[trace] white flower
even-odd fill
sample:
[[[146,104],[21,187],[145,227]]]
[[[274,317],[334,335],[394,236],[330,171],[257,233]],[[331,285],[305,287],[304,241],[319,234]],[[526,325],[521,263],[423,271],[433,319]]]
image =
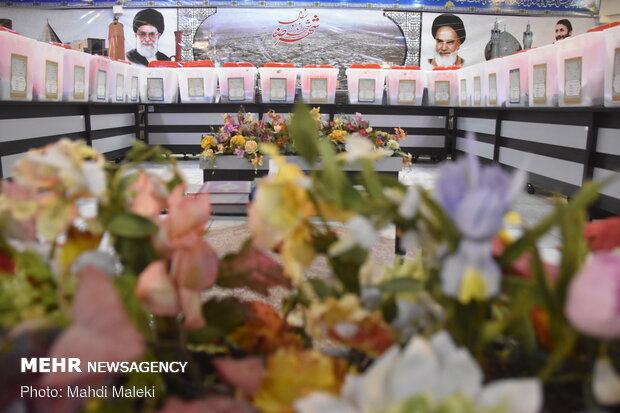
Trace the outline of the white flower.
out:
[[[388,148],[394,150],[400,149],[400,147],[399,143],[395,140],[390,139],[387,143]]]
[[[614,370],[613,366],[608,358],[599,358],[595,363],[593,375],[593,390],[596,400],[602,405],[614,405],[620,403],[620,377]]]
[[[538,379],[519,379],[501,380],[482,386],[483,377],[481,369],[466,349],[457,347],[446,332],[441,332],[434,335],[430,340],[420,337],[413,337],[402,351],[398,346],[393,346],[377,359],[365,373],[358,376],[348,375],[341,391],[342,397],[338,398],[326,393],[313,393],[306,397],[295,402],[294,407],[298,413],[334,413],[338,412],[357,413],[368,413],[384,410],[417,396],[428,395],[436,406],[446,397],[458,393],[468,397],[480,407],[492,407],[501,404],[511,413],[538,413],[542,406],[542,387]]]
[[[419,193],[417,189],[413,187],[409,187],[402,202],[399,207],[398,214],[404,218],[409,219],[413,218],[416,214],[418,210],[420,203],[420,197]]]
[[[346,139],[345,147],[345,151],[337,156],[344,158],[346,163],[353,163],[360,159],[378,159],[386,156],[386,152],[383,150],[378,150],[369,139],[361,137],[357,132],[356,134],[348,135]]]
[[[347,251],[357,245],[368,250],[372,248],[379,240],[379,234],[371,222],[371,221],[364,217],[358,215],[350,219],[345,225],[346,230],[339,240],[330,246],[328,252],[330,256],[335,256]]]

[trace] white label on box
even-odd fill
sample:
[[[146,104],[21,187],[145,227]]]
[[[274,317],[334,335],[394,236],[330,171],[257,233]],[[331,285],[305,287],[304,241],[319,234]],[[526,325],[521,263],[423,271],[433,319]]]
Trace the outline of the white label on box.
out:
[[[359,79],[358,84],[358,102],[375,102],[375,79]]]
[[[498,100],[497,93],[497,77],[496,73],[492,73],[488,75],[489,89],[489,104],[496,105],[497,105]]]
[[[620,48],[616,48],[614,52],[614,63],[612,77],[612,100],[616,101],[620,100]]]
[[[461,79],[460,82],[460,104],[462,105],[466,105],[467,103],[467,83],[466,79]]]
[[[116,101],[123,101],[125,100],[124,79],[124,75],[122,74],[117,74],[116,83]]]
[[[233,101],[234,100],[245,100],[245,79],[242,77],[238,77],[232,78],[228,78],[228,86],[229,100]]]
[[[97,73],[96,80],[96,89],[95,87],[96,93],[96,99],[99,100],[105,100],[106,98],[106,87],[107,75],[106,71],[99,69]]]
[[[201,77],[197,78],[187,78],[188,92],[188,97],[205,97],[204,88],[204,78]]]
[[[565,86],[564,101],[570,103],[581,103],[581,87],[582,65],[582,60],[581,56],[576,58],[568,59],[565,60]]]
[[[54,99],[58,98],[58,62],[46,60],[45,65],[45,94],[46,98]]]
[[[327,102],[327,78],[310,78],[310,102]]]
[[[473,80],[474,86],[474,104],[479,105],[481,105],[481,79],[479,76],[475,76]]]
[[[73,95],[74,99],[85,99],[85,66],[74,66],[73,87]]]
[[[521,90],[520,89],[520,69],[516,68],[518,69],[513,69],[509,71],[509,89],[510,93],[509,98],[510,103],[516,104],[520,103]]]
[[[400,80],[399,83],[398,88],[397,103],[415,103],[416,81],[414,80]]]
[[[137,101],[138,99],[138,90],[139,80],[138,76],[134,76],[131,78],[130,95],[130,100],[133,101]]]
[[[533,65],[533,89],[532,94],[534,103],[546,104],[546,88],[547,66],[546,64],[541,64],[539,65]]]
[[[147,80],[147,100],[152,101],[164,101],[164,83],[162,78],[149,77]]]
[[[287,92],[287,85],[286,78],[270,78],[269,87],[270,101],[285,101]]]
[[[435,104],[450,104],[450,81],[435,81]]]
[[[11,64],[10,87],[10,97],[27,97],[27,71],[28,57],[21,55],[11,54]]]

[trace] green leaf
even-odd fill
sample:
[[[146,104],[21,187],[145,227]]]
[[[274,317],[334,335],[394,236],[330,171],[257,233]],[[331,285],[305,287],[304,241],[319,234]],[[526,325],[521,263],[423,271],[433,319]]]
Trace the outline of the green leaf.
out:
[[[391,295],[385,300],[381,302],[381,308],[383,315],[384,320],[389,323],[396,318],[398,312],[396,303],[394,295]]]
[[[557,295],[559,300],[559,305],[563,307],[566,293],[569,285],[574,276],[582,266],[588,251],[586,243],[583,236],[583,229],[586,218],[586,214],[585,207],[570,208],[572,209],[563,208],[558,211],[558,215],[561,233],[563,242],[561,247],[562,255],[562,259],[560,265],[560,271],[556,286]]]
[[[146,162],[168,163],[172,164],[176,163],[171,151],[167,150],[160,146],[155,146],[149,145],[139,140],[132,140],[132,148],[125,154],[125,162],[137,163]]]
[[[424,290],[424,284],[419,280],[407,277],[401,277],[388,280],[383,282],[376,287],[384,293],[393,294],[404,292],[413,292],[420,291]]]
[[[315,121],[310,114],[310,110],[308,106],[301,104],[296,104],[294,111],[294,115],[291,123],[289,129],[294,142],[297,153],[301,156],[311,165],[315,163],[318,159],[318,150],[317,146],[318,136],[318,129]]]
[[[216,298],[209,300],[203,304],[202,312],[207,322],[207,326],[198,330],[188,331],[188,342],[197,345],[202,345],[223,338],[245,322],[248,314],[248,304],[241,302],[237,297],[226,297],[222,298]]]
[[[141,238],[148,237],[154,234],[158,231],[158,226],[151,220],[145,217],[129,212],[125,212],[115,216],[110,222],[108,226],[108,229],[112,235],[128,238]]]
[[[333,145],[325,140],[318,143],[318,147],[322,160],[322,166],[320,172],[316,174],[318,178],[319,187],[322,189],[321,194],[325,199],[331,200],[341,207],[349,209],[354,209],[352,207],[361,201],[361,196],[355,189],[345,173],[335,158],[335,151]]]
[[[124,267],[124,272],[129,274],[138,275],[151,263],[157,259],[158,255],[153,246],[149,238],[134,238],[116,237],[114,241],[114,246]]]
[[[137,281],[137,277],[126,274],[121,275],[113,278],[114,285],[121,301],[122,302],[129,317],[135,326],[146,338],[152,333],[149,325],[149,317],[142,304],[137,298],[135,293]]]
[[[375,198],[384,198],[383,192],[383,188],[378,174],[375,170],[375,166],[374,161],[367,159],[359,159],[358,162],[362,169],[361,173],[363,178],[364,185],[366,189],[371,196]]]
[[[425,189],[419,187],[418,191],[421,197],[422,207],[421,209],[426,212],[421,216],[427,223],[434,238],[443,242],[447,241],[450,246],[451,250],[455,250],[461,237],[460,232],[449,215],[445,211],[429,194]]]
[[[323,300],[329,297],[336,297],[336,298],[340,296],[337,290],[333,287],[327,284],[324,280],[316,278],[308,279],[308,282],[312,287],[315,293],[319,299]]]
[[[368,252],[358,246],[354,247],[344,253],[337,256],[333,256],[328,258],[329,263],[335,275],[340,281],[347,292],[359,293],[359,272],[366,259]]]

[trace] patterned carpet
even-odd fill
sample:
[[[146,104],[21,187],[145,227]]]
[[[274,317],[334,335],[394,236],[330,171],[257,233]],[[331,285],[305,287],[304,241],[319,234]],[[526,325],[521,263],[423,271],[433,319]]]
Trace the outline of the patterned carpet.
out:
[[[245,225],[238,225],[210,230],[207,234],[207,239],[220,257],[228,253],[238,251],[245,240],[249,238],[250,234]],[[263,297],[251,291],[243,289],[225,290],[215,287],[208,291],[205,295],[205,297],[233,295],[245,299],[252,300],[257,299],[268,303],[279,309],[282,298],[286,295],[286,291],[280,288],[272,289],[269,297]],[[372,260],[377,263],[381,263],[389,265],[393,263],[396,256],[394,252],[394,238],[380,237],[379,243],[372,249],[371,256]],[[331,278],[331,273],[325,257],[318,257],[306,271],[305,276],[309,278],[313,278],[317,277],[325,279]],[[280,258],[274,255],[276,259]]]

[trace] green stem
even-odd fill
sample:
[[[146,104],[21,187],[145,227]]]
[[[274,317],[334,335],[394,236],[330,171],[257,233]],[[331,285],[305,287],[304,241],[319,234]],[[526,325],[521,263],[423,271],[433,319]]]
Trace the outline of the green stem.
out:
[[[560,367],[562,363],[572,350],[577,340],[578,336],[575,330],[569,329],[564,340],[560,341],[554,342],[555,347],[554,350],[549,357],[538,375],[539,378],[543,381],[549,380],[553,373]]]

